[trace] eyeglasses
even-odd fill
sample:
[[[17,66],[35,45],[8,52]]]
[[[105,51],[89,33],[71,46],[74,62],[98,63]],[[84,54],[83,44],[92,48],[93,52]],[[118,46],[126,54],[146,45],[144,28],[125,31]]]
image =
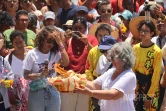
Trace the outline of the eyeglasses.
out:
[[[32,0],[24,0],[25,3],[30,2],[32,2]]]
[[[15,0],[10,0],[9,2],[9,0],[6,2],[11,4],[12,3],[17,3],[19,1]]]
[[[107,52],[107,50],[101,50],[99,51],[103,54]]]
[[[46,42],[49,44],[51,44],[55,45],[56,43],[56,41],[51,39],[52,38],[46,38]]]
[[[55,3],[59,3],[61,1],[59,0],[54,0]]]
[[[28,22],[30,20],[28,19],[16,19],[22,22]]]
[[[114,61],[118,59],[118,56],[110,56],[111,61]]]
[[[147,34],[151,31],[145,30],[139,30],[139,33],[141,33]]]
[[[69,29],[70,30],[72,30],[72,27],[63,26],[63,30],[65,31]]]
[[[155,23],[158,25],[164,25],[164,21],[162,20],[158,21]]]
[[[76,22],[78,21],[83,22],[85,21],[84,17],[77,17],[73,19],[75,20],[73,21],[77,21]]]
[[[101,10],[102,13],[107,13],[105,12],[110,13],[113,11],[110,9],[106,10]]]

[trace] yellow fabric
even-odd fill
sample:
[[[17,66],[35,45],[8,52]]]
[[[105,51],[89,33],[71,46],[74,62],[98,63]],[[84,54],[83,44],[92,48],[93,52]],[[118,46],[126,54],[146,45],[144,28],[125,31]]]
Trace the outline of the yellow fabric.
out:
[[[140,43],[133,46],[134,52],[135,50],[136,62],[133,68],[134,73],[135,72],[137,71],[141,73],[146,75],[153,74],[152,76],[151,85],[149,90],[147,94],[148,96],[153,98],[155,94],[158,89],[159,82],[160,78],[161,65],[162,59],[162,53],[159,47],[155,44],[147,48],[141,48]]]
[[[99,58],[102,54],[98,48],[98,46],[93,47],[90,51],[89,51],[87,59],[86,68],[85,74],[87,75],[87,79],[91,81],[93,80],[93,76],[98,77],[98,74],[96,72],[96,68]]]

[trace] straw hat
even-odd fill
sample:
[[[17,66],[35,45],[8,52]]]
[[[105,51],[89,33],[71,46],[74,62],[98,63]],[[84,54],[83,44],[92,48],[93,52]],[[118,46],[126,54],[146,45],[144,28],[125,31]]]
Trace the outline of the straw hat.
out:
[[[62,25],[64,26],[72,26],[73,22],[73,20],[69,20],[64,24]]]
[[[140,17],[136,17],[131,20],[129,24],[129,27],[130,31],[135,38],[139,38],[139,33],[138,28],[140,23],[145,20],[145,16],[138,16]],[[156,28],[155,32],[156,30],[156,35],[154,36],[157,36],[159,34],[156,23],[156,20],[152,18],[150,18],[150,19],[154,24]]]
[[[105,24],[109,25],[111,28],[111,34],[110,35],[112,36],[117,40],[119,36],[119,30],[115,27],[106,23],[96,23],[98,24],[94,24],[89,30],[88,34],[92,36],[95,36],[95,33],[97,29],[100,25]]]

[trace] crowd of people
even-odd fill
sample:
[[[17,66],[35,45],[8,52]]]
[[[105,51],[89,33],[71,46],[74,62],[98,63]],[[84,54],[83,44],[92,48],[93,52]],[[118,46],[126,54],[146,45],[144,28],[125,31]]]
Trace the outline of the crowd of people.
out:
[[[0,111],[166,111],[166,93],[165,91],[166,85],[166,1],[162,0],[75,0],[0,0]],[[67,71],[72,70],[78,74],[86,74],[86,84],[80,87],[76,87],[74,92],[59,92],[48,80],[48,78],[57,77],[58,73],[54,69],[54,64],[59,64]],[[13,80],[12,86],[7,87],[2,80]]]

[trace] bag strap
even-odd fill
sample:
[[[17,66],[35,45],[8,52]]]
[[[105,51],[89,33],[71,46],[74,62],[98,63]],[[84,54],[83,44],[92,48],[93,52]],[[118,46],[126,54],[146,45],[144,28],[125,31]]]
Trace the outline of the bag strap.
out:
[[[52,52],[50,50],[49,59],[48,57],[49,62],[50,62],[52,54]]]
[[[111,63],[107,70],[105,71],[107,71],[112,68],[113,64],[112,66],[112,63]]]
[[[13,50],[9,55],[8,59],[10,66],[12,64],[12,60]]]

